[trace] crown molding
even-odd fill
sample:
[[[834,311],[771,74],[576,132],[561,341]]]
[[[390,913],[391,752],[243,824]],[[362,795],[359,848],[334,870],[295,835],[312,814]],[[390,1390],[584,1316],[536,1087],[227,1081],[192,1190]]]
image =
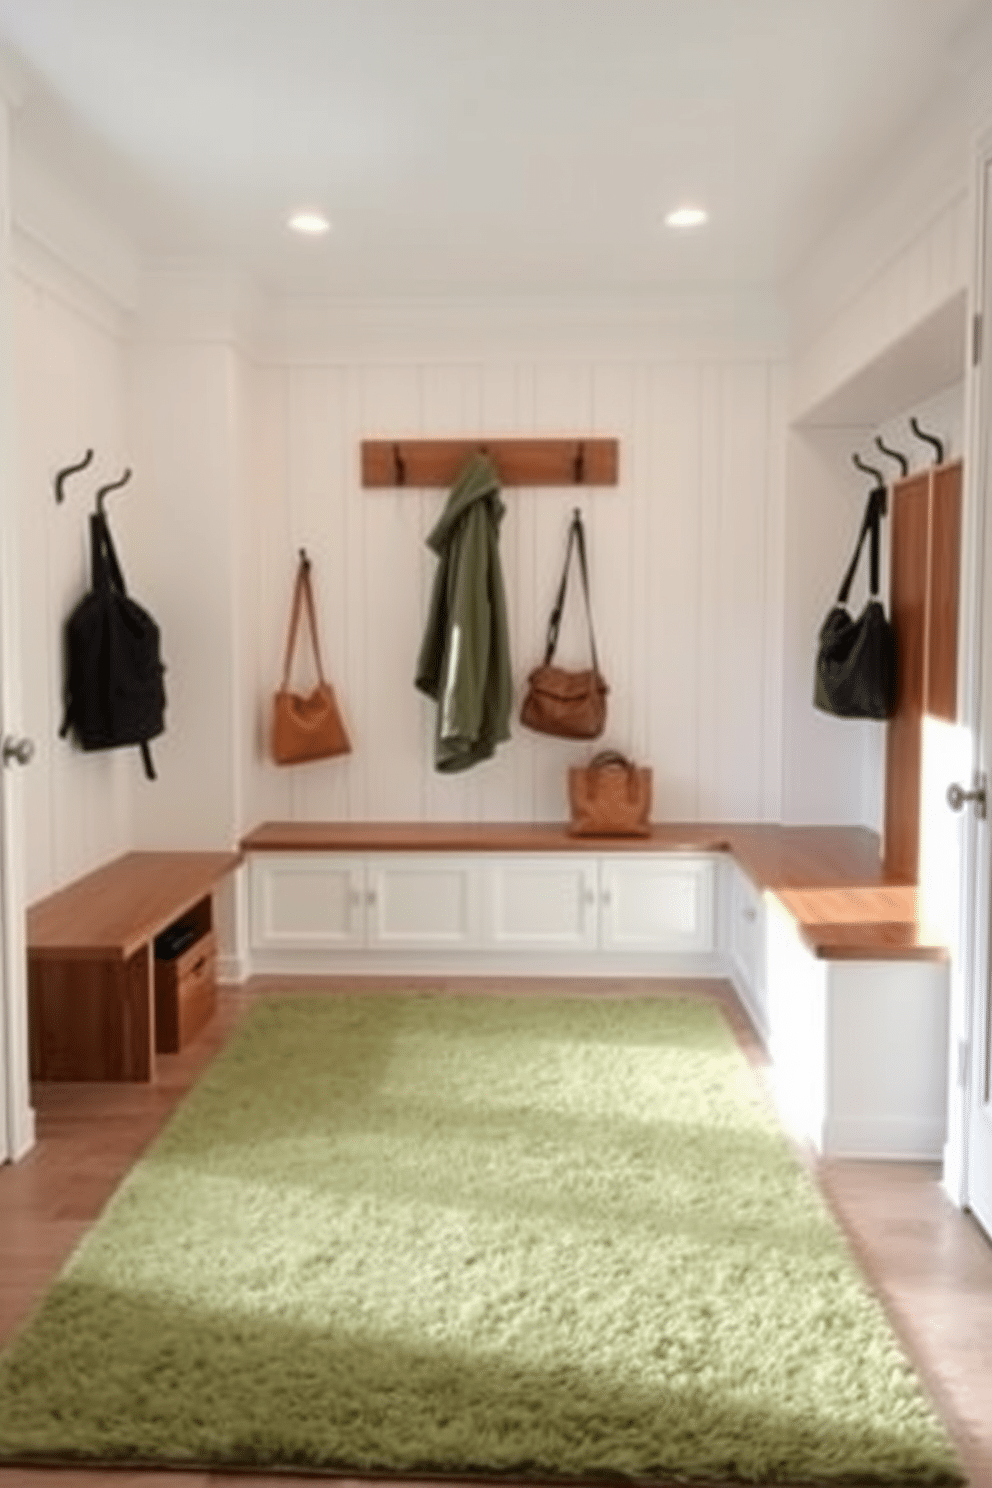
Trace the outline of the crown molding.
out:
[[[110,221],[80,197],[14,137],[11,153],[11,211],[14,233],[32,248],[21,255],[25,264],[40,257],[60,264],[69,275],[79,280],[122,312],[132,311],[137,303],[138,261],[134,247]]]
[[[795,348],[802,352],[940,217],[968,195],[973,126],[968,108],[957,90],[947,90],[917,121],[873,177],[852,196],[835,231],[789,275],[784,291]]]
[[[23,67],[8,50],[0,47],[0,103],[4,103],[11,109],[19,109],[23,104],[28,92],[28,83]]]

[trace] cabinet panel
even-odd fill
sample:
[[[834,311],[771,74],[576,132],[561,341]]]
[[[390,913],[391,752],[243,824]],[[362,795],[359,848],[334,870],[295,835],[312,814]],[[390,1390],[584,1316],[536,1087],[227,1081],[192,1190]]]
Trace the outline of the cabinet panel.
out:
[[[368,944],[381,947],[421,949],[428,948],[471,949],[479,942],[479,926],[477,870],[473,859],[440,856],[405,855],[394,858],[371,858],[368,864]]]
[[[278,947],[312,949],[360,945],[364,939],[364,867],[362,860],[349,856],[285,854],[268,854],[254,857],[251,864],[252,943],[256,948]]]
[[[729,947],[740,989],[750,1013],[760,1032],[767,1032],[767,1013],[765,983],[765,915],[762,895],[736,865],[732,863],[730,903]]]
[[[671,952],[706,952],[715,947],[713,863],[705,860],[673,857],[638,857],[625,860],[603,860],[600,866],[602,909],[600,947],[613,950],[651,950]]]
[[[572,856],[533,856],[493,859],[489,865],[489,941],[502,949],[595,949],[597,942],[597,867],[595,859]]]

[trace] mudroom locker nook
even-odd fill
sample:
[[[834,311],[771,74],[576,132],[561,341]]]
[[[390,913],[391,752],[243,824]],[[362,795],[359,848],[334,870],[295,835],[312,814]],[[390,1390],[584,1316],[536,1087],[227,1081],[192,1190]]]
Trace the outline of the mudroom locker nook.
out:
[[[3,729],[14,761],[21,736],[34,741],[31,765],[4,769],[4,1157],[18,1158],[33,1142],[26,1054],[23,908],[131,849],[227,852],[262,821],[532,822],[562,820],[570,746],[519,729],[494,760],[456,780],[432,770],[429,709],[411,681],[431,569],[424,543],[440,495],[417,486],[362,487],[358,451],[365,438],[607,435],[619,441],[618,485],[583,492],[599,645],[610,686],[609,737],[654,771],[657,821],[839,824],[885,832],[886,789],[903,769],[914,831],[903,850],[918,861],[951,949],[946,1174],[956,1199],[982,1186],[965,1159],[983,1115],[983,940],[964,938],[958,909],[988,874],[987,832],[970,801],[958,815],[943,805],[948,783],[973,791],[985,756],[979,620],[987,590],[982,546],[989,413],[979,334],[988,282],[989,47],[982,36],[904,132],[801,270],[777,289],[603,296],[417,298],[389,305],[328,295],[272,294],[222,266],[146,260],[83,179],[41,157],[27,127],[30,79],[4,66],[0,174],[0,458],[3,462]],[[934,463],[909,421],[943,439],[949,460],[962,461],[954,707],[914,713],[909,765],[886,766],[886,726],[830,720],[810,705],[816,633],[847,560],[871,480],[851,460],[856,453],[898,486],[901,473],[875,441],[908,454],[911,480]],[[95,490],[130,467],[134,475],[109,508],[131,579],[162,627],[168,708],[152,786],[135,769],[133,751],[85,756],[61,740],[61,627],[85,576],[86,515]],[[266,750],[267,711],[277,678],[297,551],[311,553],[320,590],[324,661],[346,714],[354,751],[320,771],[280,771]],[[516,682],[539,660],[549,596],[575,492],[566,487],[512,489],[502,538]],[[216,904],[219,980],[237,982],[253,967],[244,873],[227,878]],[[93,448],[93,467],[55,503],[52,477]],[[925,514],[918,529],[925,570],[934,528]],[[884,533],[883,588],[888,595],[891,509]]]

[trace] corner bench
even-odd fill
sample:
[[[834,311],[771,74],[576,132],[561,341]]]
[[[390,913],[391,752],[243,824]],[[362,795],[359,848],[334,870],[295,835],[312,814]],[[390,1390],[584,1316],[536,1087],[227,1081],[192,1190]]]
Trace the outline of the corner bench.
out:
[[[934,1159],[941,1155],[946,1128],[950,986],[948,951],[921,921],[917,888],[881,866],[878,836],[867,829],[712,823],[657,824],[645,839],[575,839],[562,823],[370,823],[264,822],[240,842],[247,864],[250,961],[253,971],[278,974],[568,975],[729,977],[767,1047],[776,1097],[787,1122],[822,1153]]]
[[[212,1015],[215,996],[212,895],[217,885],[240,861],[239,853],[134,852],[110,862],[29,907],[27,917],[29,1050],[31,1077],[36,1080],[148,1081],[154,1078],[156,1053],[177,1052]],[[155,938],[181,922],[188,922],[192,941],[176,959],[156,963],[153,952]]]

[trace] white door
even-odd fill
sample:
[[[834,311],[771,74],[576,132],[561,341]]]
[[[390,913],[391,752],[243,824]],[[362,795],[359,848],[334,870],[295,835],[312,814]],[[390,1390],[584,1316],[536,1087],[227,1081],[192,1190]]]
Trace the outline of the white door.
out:
[[[19,653],[16,629],[18,566],[16,560],[17,524],[15,493],[17,473],[14,451],[16,428],[14,404],[12,275],[9,194],[8,112],[5,100],[0,93],[0,731],[4,760],[0,765],[0,1162],[22,1156],[34,1142],[34,1129],[28,1074],[25,935],[24,930],[24,853],[23,808],[20,760],[29,758],[30,746],[16,736],[20,723]]]
[[[976,843],[975,948],[971,992],[970,1058],[966,1128],[966,1202],[987,1231],[992,1235],[992,844],[988,818],[978,818]],[[986,346],[978,379],[978,415],[970,449],[975,462],[974,487],[977,506],[984,515],[984,544],[980,602],[982,614],[981,675],[981,698],[978,746],[978,770],[988,775],[992,772],[992,379],[989,375],[988,338],[992,324],[992,140],[979,179],[979,223],[984,223],[980,299]]]

